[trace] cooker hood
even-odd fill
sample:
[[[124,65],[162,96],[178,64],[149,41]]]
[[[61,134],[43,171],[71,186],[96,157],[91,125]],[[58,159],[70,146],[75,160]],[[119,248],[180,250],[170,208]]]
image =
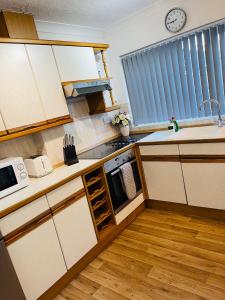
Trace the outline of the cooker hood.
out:
[[[94,79],[96,80],[92,80],[83,82],[82,81],[78,82],[72,82],[64,84],[63,87],[66,98],[77,97],[77,96],[94,94],[95,93],[107,91],[111,91],[110,80],[106,79]]]

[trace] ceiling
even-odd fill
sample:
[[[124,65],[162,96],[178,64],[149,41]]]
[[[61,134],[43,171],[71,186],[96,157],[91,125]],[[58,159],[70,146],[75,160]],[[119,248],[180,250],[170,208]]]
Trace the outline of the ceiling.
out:
[[[34,14],[35,19],[56,22],[88,26],[103,27],[116,22],[133,14],[157,0],[0,0],[0,9],[8,9],[17,11],[28,12]]]

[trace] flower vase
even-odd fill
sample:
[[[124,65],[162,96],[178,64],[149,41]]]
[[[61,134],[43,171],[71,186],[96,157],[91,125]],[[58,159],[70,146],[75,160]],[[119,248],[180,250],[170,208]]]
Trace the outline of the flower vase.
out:
[[[122,135],[122,136],[127,137],[129,136],[130,129],[128,124],[127,126],[120,126],[120,131]]]

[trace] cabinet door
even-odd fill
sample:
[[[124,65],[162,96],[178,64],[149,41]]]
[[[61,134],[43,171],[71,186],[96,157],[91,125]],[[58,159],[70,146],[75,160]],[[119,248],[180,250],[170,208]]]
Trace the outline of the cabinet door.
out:
[[[0,136],[5,134],[6,133],[6,129],[1,115],[0,113]]]
[[[194,206],[205,207],[219,209],[225,209],[225,163],[199,163],[182,163],[184,178],[187,196],[187,200],[189,205]]]
[[[60,278],[66,273],[66,268],[58,239],[52,219],[50,219],[41,225],[19,239],[15,241],[7,247],[10,256],[16,272],[24,292],[27,300],[35,300],[40,296]]]
[[[182,203],[186,204],[186,198],[182,172],[180,162],[152,161],[144,161],[143,164],[144,171],[146,182],[147,187],[150,199],[155,200],[165,201],[169,202]]]
[[[26,45],[27,52],[28,54],[35,79],[41,99],[47,120],[69,115],[69,113],[65,97],[63,91],[53,53],[51,46],[39,45]]]
[[[7,129],[12,129],[40,122],[46,120],[44,113],[31,68],[27,54],[24,45],[12,44],[0,44],[0,59],[1,63],[0,80],[0,108],[5,125]]]
[[[71,81],[81,80],[94,79],[99,77],[94,53],[93,48],[87,47],[83,47],[61,46],[53,46],[53,49],[55,56],[61,79],[62,82]]]
[[[82,197],[66,208],[60,211],[54,215],[54,221],[59,238],[62,249],[66,263],[68,270],[79,260],[92,248],[96,245],[97,241],[96,235],[93,224],[89,208],[86,197]]]

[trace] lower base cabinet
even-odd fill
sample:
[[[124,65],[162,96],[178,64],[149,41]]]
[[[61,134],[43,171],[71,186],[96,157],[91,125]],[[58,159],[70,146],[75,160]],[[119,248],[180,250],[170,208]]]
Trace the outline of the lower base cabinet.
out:
[[[182,163],[182,167],[183,171],[187,197],[188,204],[192,206],[204,207],[217,209],[221,209],[225,210],[225,163],[216,163],[210,162],[202,163],[195,162],[193,163]]]
[[[147,187],[149,196],[150,199],[171,202],[187,204],[185,191],[182,172],[181,166],[180,162],[153,161],[143,161],[143,165],[146,182]]]
[[[7,248],[19,280],[27,300],[34,300],[39,297],[67,272],[60,246],[54,224],[51,218],[34,229],[11,244],[9,244]]]
[[[91,249],[97,244],[97,239],[86,196],[79,199],[75,199],[75,202],[63,209],[55,213],[53,217],[56,229],[62,249],[66,264],[68,270],[77,262]]]

